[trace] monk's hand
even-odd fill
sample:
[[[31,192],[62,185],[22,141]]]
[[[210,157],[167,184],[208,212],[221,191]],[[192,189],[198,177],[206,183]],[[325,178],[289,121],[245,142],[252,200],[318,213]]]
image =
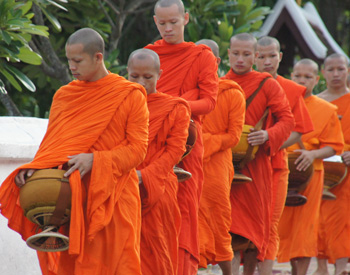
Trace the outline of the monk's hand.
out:
[[[35,171],[35,169],[21,169],[15,177],[15,183],[17,187],[21,188],[25,183],[25,179],[28,177],[32,176],[32,175]]]
[[[139,185],[143,183],[142,178],[141,171],[140,170],[136,170],[139,182]]]
[[[313,151],[310,151],[302,149],[297,149],[299,150],[294,150],[294,152],[300,152],[301,154],[295,161],[296,169],[299,171],[306,171],[307,168],[311,165],[312,165],[315,158]]]
[[[69,156],[68,157],[70,160],[67,162],[69,167],[68,171],[63,175],[67,177],[71,175],[75,170],[79,170],[81,178],[86,174],[92,169],[93,161],[93,153],[82,153],[77,155]]]
[[[343,161],[346,166],[350,166],[350,151],[345,151],[341,156]]]
[[[264,144],[269,138],[268,133],[266,130],[258,130],[258,131],[253,128],[250,129],[251,133],[248,134],[248,139],[247,137],[248,143],[252,146],[256,146]]]

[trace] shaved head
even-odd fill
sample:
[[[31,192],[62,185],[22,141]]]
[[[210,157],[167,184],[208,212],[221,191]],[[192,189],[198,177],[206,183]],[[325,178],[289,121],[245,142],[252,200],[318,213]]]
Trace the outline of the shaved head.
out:
[[[273,45],[277,45],[276,46],[277,51],[280,51],[280,44],[278,40],[276,38],[268,36],[266,36],[261,38],[257,41],[257,45],[260,46],[269,46],[275,44]]]
[[[175,4],[176,5],[178,6],[179,11],[181,14],[185,14],[185,10],[183,2],[180,0],[158,0],[155,5],[154,10],[154,14],[156,14],[156,11],[158,7],[162,7],[162,8],[166,7],[170,7]]]
[[[252,35],[248,33],[240,33],[231,37],[230,42],[231,45],[235,40],[242,41],[248,41],[253,42],[253,47],[256,52],[257,42],[256,38]]]
[[[127,66],[132,66],[132,63],[137,61],[138,60],[144,60],[148,58],[150,58],[153,60],[156,71],[159,72],[160,70],[160,61],[159,57],[157,53],[149,49],[146,49],[142,48],[144,49],[139,49],[132,52],[129,57],[128,61]]]
[[[194,44],[198,45],[203,44],[209,46],[212,51],[215,57],[219,58],[219,47],[217,43],[213,40],[207,39],[202,39],[198,41]]]
[[[314,61],[310,59],[304,58],[306,59],[302,59],[295,64],[293,68],[294,70],[297,66],[301,65],[305,65],[313,67],[313,71],[315,75],[318,75],[319,68],[318,64]]]
[[[323,65],[324,67],[326,66],[328,61],[332,59],[336,59],[340,58],[343,59],[347,67],[349,67],[349,63],[347,58],[345,58],[347,57],[343,55],[338,53],[334,53],[332,54],[327,57],[326,58],[324,61]]]
[[[104,48],[105,46],[104,41],[102,37],[99,33],[94,30],[90,28],[83,28],[73,33],[68,39],[66,43],[66,45],[82,44],[84,48],[84,52],[87,53],[92,56],[96,53],[99,52],[103,54],[104,54]]]

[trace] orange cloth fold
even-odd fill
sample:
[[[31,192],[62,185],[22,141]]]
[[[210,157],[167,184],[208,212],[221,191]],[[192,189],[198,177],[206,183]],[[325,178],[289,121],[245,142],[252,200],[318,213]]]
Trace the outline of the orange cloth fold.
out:
[[[270,78],[264,84],[260,91],[247,109],[245,116],[245,124],[254,125],[258,122],[267,108],[270,108],[270,112],[275,119],[273,126],[271,121],[268,126],[264,125],[263,129],[267,129],[269,140],[264,145],[260,146],[254,160],[250,162],[242,169],[242,173],[253,179],[251,183],[231,186],[231,211],[232,221],[230,232],[240,235],[252,241],[258,249],[258,259],[263,260],[265,256],[269,235],[270,228],[272,185],[272,173],[271,162],[268,156],[276,153],[284,142],[289,136],[294,126],[294,120],[285,94],[276,80]],[[256,90],[262,80],[267,77],[272,77],[267,73],[261,73],[254,71],[241,75],[236,74],[231,70],[222,78],[235,80],[241,87],[244,91],[246,99]]]
[[[141,244],[141,263],[142,275],[152,274],[177,275],[178,247],[178,237],[180,230],[181,218],[177,200],[178,181],[176,176],[173,171],[173,168],[180,160],[185,151],[185,146],[188,134],[188,130],[190,118],[190,110],[186,100],[161,93],[148,94],[147,102],[150,114],[149,127],[149,143],[146,157],[143,163],[136,168],[141,172],[143,182],[140,187],[142,207]]]
[[[184,182],[179,183],[178,198],[178,202],[181,212],[181,227],[179,239],[179,247],[183,249],[185,253],[190,253],[192,257],[179,257],[179,268],[187,265],[181,261],[192,258],[199,262],[198,216],[199,202],[202,190],[203,180],[203,151],[201,121],[201,116],[211,112],[215,106],[218,88],[217,64],[214,56],[209,47],[202,45],[196,45],[191,42],[184,42],[176,45],[167,43],[163,40],[159,40],[152,45],[148,45],[145,47],[156,52],[160,58],[161,68],[163,71],[161,78],[157,81],[157,91],[174,96],[180,96],[188,102],[191,110],[191,117],[195,121],[197,128],[197,140],[195,145],[190,154],[184,158],[178,166],[188,171],[192,174],[192,178]]]
[[[329,262],[334,264],[337,259],[346,257],[350,257],[350,217],[348,214],[350,210],[350,174],[348,170],[348,173],[344,180],[338,185],[330,189],[330,190],[337,198],[333,201],[322,200],[320,212],[320,223],[318,239],[318,244],[319,248],[318,257],[323,258],[327,258]],[[344,151],[350,151],[350,95],[349,93],[331,102],[338,107],[338,115],[341,115],[341,124],[345,142],[345,146]]]
[[[278,231],[278,223],[284,209],[288,186],[288,176],[289,172],[288,165],[288,156],[285,149],[280,149],[275,155],[271,157],[271,162],[273,170],[273,184],[272,207],[271,225],[269,241],[265,258],[271,260],[275,260],[277,254],[279,242]],[[313,130],[313,124],[305,104],[303,97],[307,88],[279,75],[276,79],[281,86],[286,94],[295,122],[295,126],[293,131],[305,134]]]
[[[140,273],[138,240],[139,242],[140,222],[139,199],[136,172],[134,168],[142,161],[146,153],[148,132],[148,112],[146,104],[145,91],[140,85],[134,84],[115,74],[111,74],[95,82],[74,81],[56,91],[51,109],[47,131],[36,155],[33,161],[18,168],[4,181],[0,188],[1,213],[9,220],[9,227],[21,234],[24,240],[34,234],[34,225],[24,217],[23,211],[17,202],[19,190],[14,183],[14,178],[18,171],[25,168],[42,169],[56,167],[67,162],[69,156],[81,153],[94,153],[94,160],[91,172],[81,180],[78,171],[73,172],[69,179],[72,192],[72,205],[69,232],[70,243],[68,251],[61,252],[58,269],[58,274],[96,274],[92,272],[103,270],[112,273],[119,269],[118,251],[128,252],[135,262],[130,270]],[[118,227],[129,236],[133,245],[129,246],[125,243],[116,247],[112,246],[106,249],[106,243],[97,241],[102,240],[112,242]],[[114,264],[109,265],[105,258],[105,253],[110,253],[116,257],[112,259]],[[119,221],[121,212],[114,209],[118,207],[122,208],[123,216]],[[129,228],[122,224],[123,218],[130,224]],[[130,200],[129,205],[125,207],[125,199]],[[125,216],[128,212],[133,214],[129,217]],[[94,252],[89,248],[94,245]]]
[[[245,103],[244,92],[238,84],[230,80],[219,80],[219,89],[216,107],[211,113],[203,117],[204,170],[204,180],[202,196],[200,201],[199,216],[200,260],[200,267],[207,267],[208,262],[214,264],[217,262],[232,260],[233,256],[229,231],[231,224],[230,188],[234,173],[231,148],[237,145],[240,138],[244,122],[245,110]]]
[[[278,228],[280,240],[280,244],[277,257],[279,262],[286,262],[297,257],[313,257],[317,256],[317,239],[320,207],[323,185],[323,179],[324,175],[322,159],[315,159],[313,164],[314,166],[314,173],[306,189],[300,193],[307,197],[307,203],[301,206],[295,207],[290,207],[286,206],[283,211]],[[315,96],[311,96],[305,99],[305,102],[314,125],[315,130],[302,136],[302,142],[307,150],[313,150],[323,148],[327,146],[331,147],[335,150],[336,154],[341,154],[344,145],[340,122],[337,117],[337,107]],[[301,148],[297,144],[288,148],[288,152]]]

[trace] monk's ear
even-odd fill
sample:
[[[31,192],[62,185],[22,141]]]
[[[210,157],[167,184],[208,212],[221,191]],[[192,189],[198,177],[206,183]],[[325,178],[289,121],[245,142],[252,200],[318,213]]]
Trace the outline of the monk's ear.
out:
[[[102,63],[104,62],[104,58],[102,53],[101,52],[97,52],[96,54],[95,52],[95,57],[97,62]]]
[[[156,25],[157,25],[157,19],[156,15],[153,15],[153,18]]]
[[[220,57],[216,57],[217,63],[218,67],[219,66],[221,62],[221,58]]]
[[[189,21],[189,13],[187,12],[185,12],[184,17],[184,25],[187,25]]]
[[[159,80],[163,71],[161,68],[158,74],[158,79],[156,80]]]
[[[279,54],[279,61],[280,63],[283,57],[283,53],[281,51]]]

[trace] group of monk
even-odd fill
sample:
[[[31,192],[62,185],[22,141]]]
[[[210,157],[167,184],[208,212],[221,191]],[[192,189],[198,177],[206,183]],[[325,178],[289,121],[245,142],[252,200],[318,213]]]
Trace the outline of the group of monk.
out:
[[[184,41],[184,29],[190,18],[181,0],[159,0],[154,7],[154,20],[162,39],[131,53],[127,64],[128,80],[107,70],[104,64],[104,41],[97,32],[89,28],[80,29],[70,36],[65,47],[69,68],[75,80],[60,88],[53,98],[47,131],[33,160],[12,172],[0,187],[1,214],[7,218],[9,227],[19,233],[24,240],[35,234],[36,227],[25,217],[18,201],[20,188],[26,184],[26,179],[39,169],[62,168],[69,179],[72,194],[70,222],[60,228],[69,236],[69,249],[61,252],[37,252],[42,274],[99,274],[103,275],[118,274],[193,275],[210,264],[218,264],[224,275],[239,274],[243,262],[243,274],[272,274],[274,261],[291,262],[292,274],[307,274],[311,257],[318,257],[318,268],[314,274],[328,274],[327,262],[335,264],[335,274],[344,274],[350,255],[350,174],[332,190],[338,199],[331,201],[322,200],[324,171],[322,159],[338,154],[346,165],[350,166],[350,96],[347,80],[349,66],[347,57],[335,53],[325,59],[322,71],[328,88],[317,96],[313,95],[313,90],[319,79],[319,64],[309,59],[302,59],[295,64],[290,80],[277,74],[282,57],[279,41],[271,37],[256,38],[247,32],[231,37],[228,53],[230,69],[220,80],[217,73],[220,62],[219,47],[213,40],[203,39],[195,43]],[[300,193],[308,199],[303,206],[285,206],[288,186],[288,154],[292,152],[299,154],[295,162],[297,171],[304,171],[311,165],[314,171],[307,187]],[[252,181],[239,184],[235,183],[231,149],[239,143],[244,127],[250,129],[246,139],[251,148],[258,148],[255,154],[245,161],[240,172]],[[184,157],[191,119],[196,127],[196,141],[188,155]],[[191,173],[190,179],[179,182],[174,170],[175,166]]]

